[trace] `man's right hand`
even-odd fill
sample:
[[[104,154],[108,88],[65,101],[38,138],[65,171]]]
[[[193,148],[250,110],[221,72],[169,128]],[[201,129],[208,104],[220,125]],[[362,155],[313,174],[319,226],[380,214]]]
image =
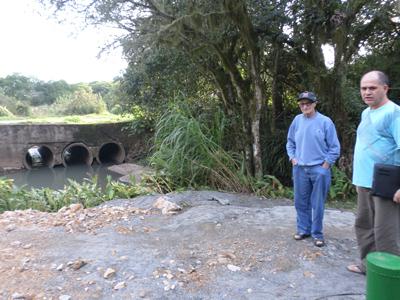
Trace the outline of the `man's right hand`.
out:
[[[400,189],[398,189],[393,198],[393,201],[400,204]]]
[[[297,160],[294,158],[292,159],[291,160],[292,166],[294,166],[298,164]]]

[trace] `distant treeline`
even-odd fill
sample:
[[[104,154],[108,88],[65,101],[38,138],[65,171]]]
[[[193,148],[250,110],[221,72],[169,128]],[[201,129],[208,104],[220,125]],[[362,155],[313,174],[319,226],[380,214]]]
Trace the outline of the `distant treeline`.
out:
[[[45,113],[50,115],[75,114],[100,113],[106,110],[117,113],[121,113],[116,94],[118,82],[98,82],[70,84],[63,80],[46,82],[19,74],[13,74],[0,79],[0,116],[29,116],[33,112],[41,114]]]

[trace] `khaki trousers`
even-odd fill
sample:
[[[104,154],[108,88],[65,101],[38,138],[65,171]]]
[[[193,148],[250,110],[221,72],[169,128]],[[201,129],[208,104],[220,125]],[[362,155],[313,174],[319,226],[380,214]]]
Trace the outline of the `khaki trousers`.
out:
[[[365,272],[366,264],[366,257],[368,253],[378,251],[391,253],[396,255],[400,255],[400,205],[388,199],[385,199],[371,195],[371,190],[367,188],[357,187],[358,198],[357,213],[355,224],[355,231],[362,263],[361,267]]]

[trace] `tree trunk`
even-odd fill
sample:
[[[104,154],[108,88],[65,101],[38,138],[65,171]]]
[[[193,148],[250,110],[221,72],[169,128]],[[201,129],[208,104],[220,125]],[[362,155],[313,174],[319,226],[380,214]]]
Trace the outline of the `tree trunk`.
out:
[[[260,122],[262,109],[264,101],[263,83],[261,77],[260,55],[261,51],[257,43],[258,41],[258,37],[255,31],[251,20],[248,13],[245,1],[235,0],[223,0],[223,7],[229,12],[229,16],[236,26],[238,27],[240,35],[248,55],[248,68],[250,84],[250,93],[247,101],[243,98],[244,104],[248,103],[250,115],[251,138],[252,156],[253,167],[254,171],[253,175],[260,179],[263,175],[260,136]]]
[[[264,99],[263,84],[260,75],[260,62],[259,53],[250,53],[250,69],[254,93],[253,97],[250,99],[251,103],[250,107],[251,111],[251,122],[252,142],[253,158],[254,170],[254,174],[257,178],[261,178],[263,174],[262,165],[261,147],[260,138],[260,122]]]
[[[349,117],[345,108],[346,106],[344,102],[343,92],[346,72],[345,67],[337,66],[332,70],[323,76],[319,76],[319,93],[324,102],[324,107],[329,117],[331,117],[335,124],[341,144],[341,154],[340,165],[341,169],[346,171],[346,173],[350,173],[352,161],[353,145],[353,138],[348,126],[349,122]]]
[[[274,134],[277,127],[279,123],[283,122],[283,85],[281,81],[282,71],[281,55],[282,49],[282,44],[278,44],[280,45],[275,45],[274,57],[273,68],[273,75],[272,92],[272,119],[270,123],[270,128],[272,133]]]

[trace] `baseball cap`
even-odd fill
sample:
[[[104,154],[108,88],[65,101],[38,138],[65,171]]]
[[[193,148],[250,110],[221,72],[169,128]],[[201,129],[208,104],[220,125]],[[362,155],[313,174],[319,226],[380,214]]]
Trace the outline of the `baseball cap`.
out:
[[[312,102],[316,102],[317,100],[316,95],[312,92],[305,91],[303,92],[298,95],[298,99],[297,99],[298,101],[304,99],[310,100]]]

